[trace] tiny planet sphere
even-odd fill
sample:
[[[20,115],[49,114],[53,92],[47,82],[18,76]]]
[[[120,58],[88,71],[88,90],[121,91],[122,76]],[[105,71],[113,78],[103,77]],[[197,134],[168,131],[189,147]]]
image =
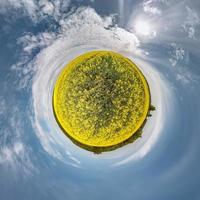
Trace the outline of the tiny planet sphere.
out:
[[[135,140],[136,139],[141,136],[141,131],[145,123],[150,110],[150,91],[147,81],[142,73],[132,61],[118,53],[110,51],[91,51],[77,57],[67,64],[58,76],[54,87],[53,96],[53,109],[56,120],[58,124],[65,134],[67,136],[78,146],[95,153],[99,153],[116,149]]]

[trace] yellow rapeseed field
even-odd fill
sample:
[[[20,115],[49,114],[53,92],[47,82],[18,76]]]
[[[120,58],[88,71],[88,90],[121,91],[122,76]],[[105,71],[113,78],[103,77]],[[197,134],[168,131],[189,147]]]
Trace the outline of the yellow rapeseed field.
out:
[[[150,106],[150,91],[146,80],[142,73],[132,61],[125,57],[117,53],[109,51],[93,51],[84,54],[76,58],[66,65],[59,75],[54,87],[53,100],[53,107],[55,116],[58,123],[66,135],[74,142],[83,147],[86,146],[89,150],[94,149],[111,147],[123,143],[141,128],[145,121],[149,112]]]

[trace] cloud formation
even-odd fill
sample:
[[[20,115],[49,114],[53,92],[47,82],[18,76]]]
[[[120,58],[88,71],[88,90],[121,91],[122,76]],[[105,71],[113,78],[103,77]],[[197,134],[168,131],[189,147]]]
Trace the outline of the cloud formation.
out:
[[[24,15],[24,16],[28,16],[34,23],[38,23],[39,22],[46,17],[50,16],[54,18],[54,20],[58,21],[62,18],[66,16],[67,11],[71,1],[69,0],[57,0],[53,1],[47,0],[38,0],[40,1],[32,0],[2,0],[0,3],[0,13],[4,14],[10,11],[14,14],[15,13],[21,12],[20,18]],[[17,14],[16,17],[18,17]]]

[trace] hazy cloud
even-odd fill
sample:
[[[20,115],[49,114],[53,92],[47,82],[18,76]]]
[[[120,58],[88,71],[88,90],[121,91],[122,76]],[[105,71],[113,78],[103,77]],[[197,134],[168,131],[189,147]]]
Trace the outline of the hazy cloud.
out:
[[[196,30],[200,24],[200,18],[198,14],[195,10],[190,8],[191,7],[186,6],[186,8],[187,16],[185,21],[182,26],[187,33],[189,38],[193,38],[193,40],[196,36]]]
[[[67,10],[71,1],[69,0],[56,0],[52,2],[53,1],[47,0],[38,0],[40,1],[34,0],[1,0],[0,3],[0,13],[4,13],[5,14],[10,11],[10,12],[14,13],[15,12],[20,12],[20,16],[28,16],[32,21],[37,23],[45,17],[47,16],[51,16],[57,21],[59,21],[64,15],[64,14]]]
[[[143,8],[144,12],[156,15],[160,15],[162,12],[157,6],[156,2],[157,4],[157,2],[153,0],[150,0],[143,2]]]

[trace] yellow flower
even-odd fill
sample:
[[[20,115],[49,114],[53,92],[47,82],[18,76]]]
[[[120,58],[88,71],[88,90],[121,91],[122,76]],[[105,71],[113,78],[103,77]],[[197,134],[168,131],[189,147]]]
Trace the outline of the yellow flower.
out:
[[[109,51],[91,51],[93,52],[86,53],[72,60],[61,72],[55,84],[53,96],[53,107],[55,116],[58,123],[66,135],[74,142],[80,146],[92,151],[98,152],[98,147],[100,152],[106,150],[119,146],[133,136],[143,126],[149,112],[150,104],[150,91],[146,80],[143,74],[131,60],[117,53]]]

